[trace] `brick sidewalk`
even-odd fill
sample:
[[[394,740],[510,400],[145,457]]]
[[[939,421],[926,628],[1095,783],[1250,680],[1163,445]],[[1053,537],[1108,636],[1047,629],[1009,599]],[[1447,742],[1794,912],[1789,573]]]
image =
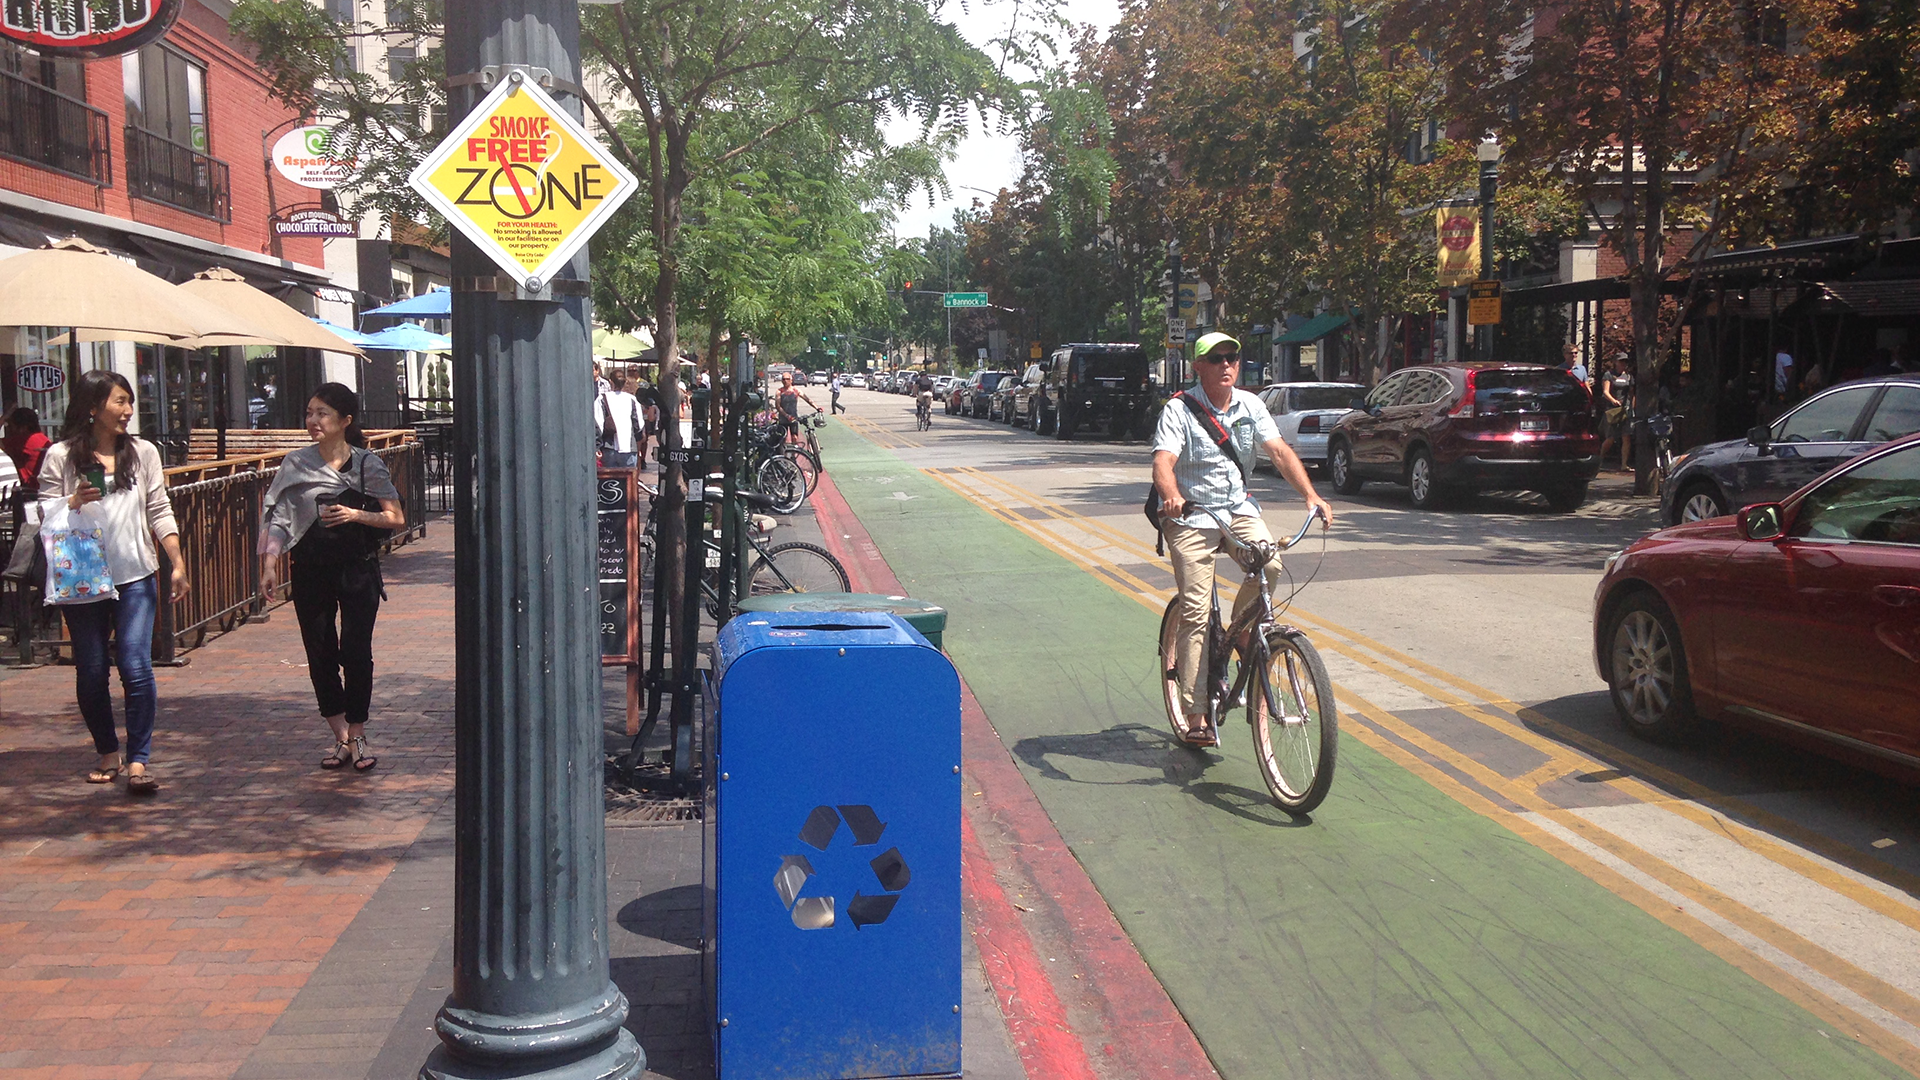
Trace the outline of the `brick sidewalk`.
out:
[[[11,1077],[227,1077],[233,1075],[453,790],[451,529],[436,522],[425,539],[387,560],[388,591],[376,632],[377,675],[370,739],[382,760],[369,775],[316,769],[329,739],[315,709],[292,608],[189,653],[189,666],[157,670],[159,702],[152,767],[163,788],[152,800],[129,799],[123,785],[87,786],[83,776],[95,758],[75,705],[72,667],[51,667],[0,674],[0,798],[9,809],[0,824],[0,1017],[0,1075]],[[383,1032],[399,1017],[357,1017],[367,1028]]]

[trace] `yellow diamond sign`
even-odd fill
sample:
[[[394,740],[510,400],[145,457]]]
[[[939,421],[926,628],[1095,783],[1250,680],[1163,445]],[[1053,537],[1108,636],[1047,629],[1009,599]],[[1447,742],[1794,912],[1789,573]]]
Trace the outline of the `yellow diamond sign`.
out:
[[[636,179],[542,88],[515,71],[454,127],[445,140],[410,176],[410,185],[522,286],[536,288],[549,280],[636,189]]]

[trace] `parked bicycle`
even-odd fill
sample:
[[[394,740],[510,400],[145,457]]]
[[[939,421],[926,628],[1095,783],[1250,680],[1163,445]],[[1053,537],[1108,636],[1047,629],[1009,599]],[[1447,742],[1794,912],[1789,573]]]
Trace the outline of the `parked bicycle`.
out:
[[[781,523],[774,517],[743,511],[740,531],[754,554],[745,576],[745,588],[735,592],[736,602],[742,597],[801,592],[851,592],[851,577],[838,559],[819,545],[798,541],[770,545],[767,538]],[[701,589],[709,616],[724,622],[720,606],[720,575],[722,547],[707,530],[700,536],[702,563]],[[649,580],[657,541],[657,511],[650,508],[640,542],[641,580]],[[773,508],[774,500],[762,492],[740,491],[736,495],[746,507]],[[657,508],[659,490],[638,479],[639,488]]]
[[[1222,526],[1223,548],[1258,588],[1258,600],[1229,626],[1224,625],[1217,581],[1203,644],[1201,689],[1206,702],[1206,723],[1217,732],[1227,710],[1245,705],[1253,733],[1256,762],[1276,804],[1291,813],[1308,813],[1322,802],[1330,789],[1336,761],[1338,717],[1329,678],[1318,653],[1302,630],[1279,621],[1287,602],[1276,607],[1262,571],[1281,551],[1299,544],[1320,514],[1314,511],[1291,538],[1282,543],[1241,541],[1218,515],[1206,510]],[[1161,625],[1159,651],[1165,708],[1176,736],[1185,735],[1174,655],[1181,632],[1178,596],[1167,605]],[[1239,668],[1229,682],[1228,664],[1237,652]]]
[[[1674,433],[1678,424],[1684,421],[1684,416],[1658,412],[1648,417],[1646,424],[1652,447],[1655,491],[1664,491],[1668,479],[1672,474],[1676,459],[1673,449]]]

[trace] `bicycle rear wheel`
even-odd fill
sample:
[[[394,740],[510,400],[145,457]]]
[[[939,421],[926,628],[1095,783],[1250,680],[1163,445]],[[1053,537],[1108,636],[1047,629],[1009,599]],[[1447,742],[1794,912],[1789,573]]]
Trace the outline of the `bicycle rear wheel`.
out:
[[[1306,813],[1319,806],[1329,791],[1335,767],[1338,717],[1328,674],[1316,650],[1301,631],[1281,628],[1268,634],[1264,662],[1254,669],[1255,691],[1249,695],[1248,716],[1253,729],[1256,760],[1277,806],[1294,813]]]
[[[1163,702],[1170,727],[1177,741],[1186,744],[1187,732],[1182,711],[1176,665],[1177,650],[1181,629],[1177,608],[1180,599],[1176,596],[1165,609],[1161,625],[1158,654],[1163,692]],[[1208,656],[1204,643],[1198,663],[1201,680],[1205,680],[1208,669]]]
[[[805,501],[808,491],[805,477],[792,458],[784,454],[777,454],[770,457],[759,466],[756,475],[758,490],[773,500],[772,509],[781,514],[793,513]]]
[[[821,547],[803,542],[792,542],[772,547],[753,562],[749,577],[749,595],[755,596],[795,592],[851,592],[851,582],[846,570],[834,556]]]
[[[805,491],[808,496],[812,495],[817,488],[821,467],[818,460],[799,446],[790,446],[783,451],[783,455],[789,458],[800,472],[805,481]]]

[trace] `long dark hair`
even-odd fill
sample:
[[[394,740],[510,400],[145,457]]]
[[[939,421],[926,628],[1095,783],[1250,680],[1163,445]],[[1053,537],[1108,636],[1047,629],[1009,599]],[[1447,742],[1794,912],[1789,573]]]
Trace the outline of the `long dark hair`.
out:
[[[76,474],[96,462],[96,448],[94,438],[94,417],[107,403],[115,387],[125,390],[130,400],[134,397],[133,388],[123,376],[111,370],[91,370],[82,374],[73,386],[63,426],[63,437],[68,447],[69,462]],[[115,489],[122,490],[132,489],[137,479],[137,458],[132,434],[121,436],[115,455]]]
[[[358,420],[360,409],[360,400],[356,392],[343,384],[336,382],[327,382],[317,386],[310,397],[321,401],[338,414],[350,418],[345,434],[345,439],[349,445],[358,448],[366,448],[366,438]]]

